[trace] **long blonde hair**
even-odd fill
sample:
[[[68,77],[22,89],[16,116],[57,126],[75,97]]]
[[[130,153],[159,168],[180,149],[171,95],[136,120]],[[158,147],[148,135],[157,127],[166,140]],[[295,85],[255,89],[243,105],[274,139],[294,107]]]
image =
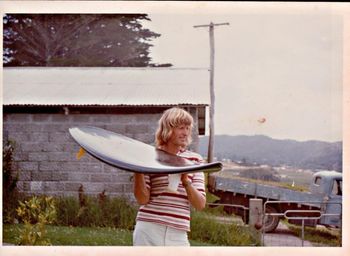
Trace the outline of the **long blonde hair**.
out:
[[[166,144],[172,135],[173,129],[181,125],[189,125],[191,129],[190,135],[188,137],[187,145],[188,145],[192,142],[192,138],[191,136],[193,124],[193,119],[191,115],[186,111],[182,109],[177,107],[172,107],[174,108],[167,109],[163,114],[158,123],[159,124],[156,133],[155,137],[156,147],[159,147]]]

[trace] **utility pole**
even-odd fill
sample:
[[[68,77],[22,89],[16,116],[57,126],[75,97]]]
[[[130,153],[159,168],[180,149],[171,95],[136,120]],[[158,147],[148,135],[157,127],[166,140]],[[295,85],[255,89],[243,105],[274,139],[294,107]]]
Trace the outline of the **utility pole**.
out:
[[[215,101],[214,80],[214,58],[215,54],[214,39],[214,26],[227,25],[229,25],[229,23],[219,23],[215,24],[211,21],[209,25],[195,25],[194,28],[207,27],[209,27],[210,52],[210,98],[209,119],[209,134],[208,155],[208,161],[209,163],[213,161],[213,155],[214,137],[215,133],[214,132],[214,125]]]

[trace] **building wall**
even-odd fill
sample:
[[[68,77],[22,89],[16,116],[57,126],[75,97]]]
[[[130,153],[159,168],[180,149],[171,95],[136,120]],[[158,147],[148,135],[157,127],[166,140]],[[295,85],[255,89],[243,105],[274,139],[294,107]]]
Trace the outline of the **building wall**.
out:
[[[96,195],[105,190],[106,195],[115,196],[125,196],[133,198],[132,189],[132,173],[117,169],[101,162],[86,154],[79,160],[75,158],[79,148],[67,131],[71,127],[85,125],[95,126],[126,135],[149,144],[153,144],[155,132],[161,113],[143,114],[66,114],[50,113],[45,114],[27,113],[12,113],[4,111],[3,133],[4,141],[9,140],[15,142],[14,161],[13,169],[18,171],[19,178],[18,189],[27,194],[40,194],[64,196],[77,196],[79,188],[82,184],[85,194]],[[196,121],[193,136],[194,140],[192,149],[197,149],[198,143],[198,130]],[[196,120],[197,111],[195,107],[189,110]]]

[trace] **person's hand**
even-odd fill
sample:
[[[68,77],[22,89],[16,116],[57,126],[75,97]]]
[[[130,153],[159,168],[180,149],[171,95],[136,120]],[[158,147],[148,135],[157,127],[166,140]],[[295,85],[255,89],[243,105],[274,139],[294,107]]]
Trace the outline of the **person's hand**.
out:
[[[145,180],[145,175],[143,174],[138,173],[134,173],[134,195],[138,203],[142,205],[147,204],[150,198],[150,189],[148,188],[147,187]]]
[[[193,186],[190,184],[192,184],[192,180],[188,177],[189,173],[185,173],[181,175],[181,180],[182,184],[186,191],[187,196],[190,203],[195,209],[200,210],[204,209],[206,204],[206,197]]]
[[[187,173],[183,173],[181,176],[181,181],[183,186],[185,187],[190,183],[192,182],[190,180]]]

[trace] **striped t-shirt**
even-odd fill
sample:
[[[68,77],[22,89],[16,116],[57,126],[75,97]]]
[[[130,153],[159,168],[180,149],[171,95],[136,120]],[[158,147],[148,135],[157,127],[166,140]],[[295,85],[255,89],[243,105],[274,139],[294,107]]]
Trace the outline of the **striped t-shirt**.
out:
[[[180,182],[176,193],[170,192],[168,190],[168,174],[152,174],[148,175],[145,175],[146,186],[150,189],[150,201],[145,205],[140,206],[136,220],[141,221],[150,222],[171,227],[179,230],[190,231],[190,204],[188,200],[187,194],[185,189]],[[192,186],[202,193],[205,197],[204,173],[202,172],[187,174],[192,183]],[[193,152],[185,151],[179,155],[194,161],[202,161],[201,157]]]

